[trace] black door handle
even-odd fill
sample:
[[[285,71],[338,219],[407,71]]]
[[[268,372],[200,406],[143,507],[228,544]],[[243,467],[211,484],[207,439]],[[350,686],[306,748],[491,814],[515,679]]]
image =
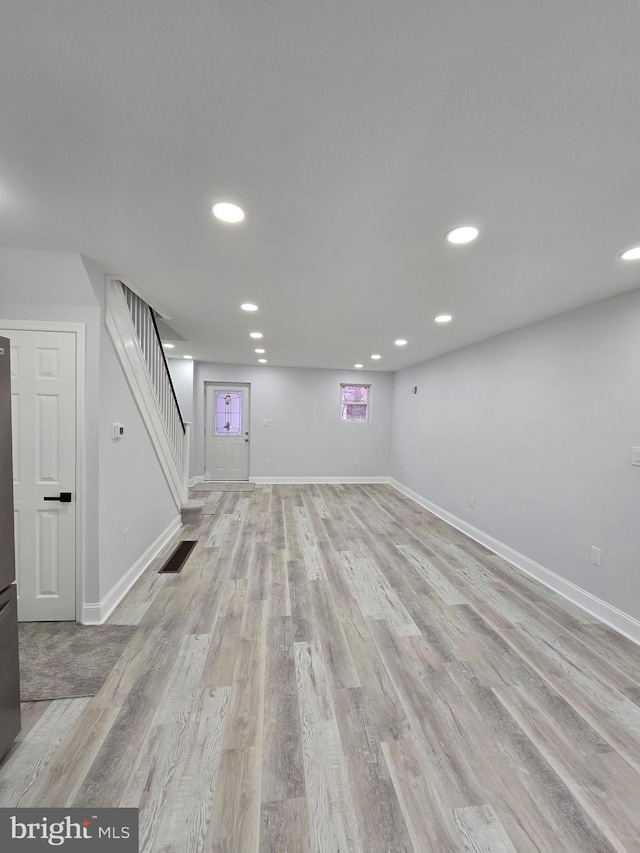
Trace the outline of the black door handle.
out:
[[[52,497],[46,496],[42,500],[49,501],[59,501],[65,503],[70,503],[72,499],[72,492],[60,492],[59,496],[55,497],[51,496]]]

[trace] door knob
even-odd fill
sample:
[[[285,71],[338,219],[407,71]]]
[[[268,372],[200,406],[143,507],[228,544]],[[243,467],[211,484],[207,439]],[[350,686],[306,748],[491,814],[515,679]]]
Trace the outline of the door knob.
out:
[[[245,442],[249,442],[249,438],[245,438],[245,440],[244,438]]]
[[[72,492],[60,492],[58,496],[45,496],[42,500],[49,501],[57,501],[65,503],[70,503],[72,499]]]

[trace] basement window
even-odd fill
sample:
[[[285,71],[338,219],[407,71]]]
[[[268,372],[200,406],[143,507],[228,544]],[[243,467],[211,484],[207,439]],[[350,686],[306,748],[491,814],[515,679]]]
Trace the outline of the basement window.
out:
[[[340,389],[341,394],[340,407],[340,420],[350,422],[364,422],[368,421],[369,417],[370,385],[353,385],[341,384]]]

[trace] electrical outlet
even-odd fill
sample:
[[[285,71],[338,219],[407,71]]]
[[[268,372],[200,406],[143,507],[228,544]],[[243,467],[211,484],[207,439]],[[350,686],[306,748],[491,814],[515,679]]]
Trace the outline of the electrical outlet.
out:
[[[267,458],[266,460],[266,464],[269,468],[271,466],[272,462],[271,458]]]
[[[358,457],[354,457],[353,462],[354,466],[357,466],[358,464]]]
[[[632,447],[632,465],[640,466],[640,447]]]
[[[123,530],[123,544],[125,547],[129,545],[129,528],[127,528]]]
[[[594,546],[591,546],[590,558],[590,562],[597,566],[601,566],[601,549]]]
[[[469,499],[469,506],[472,508],[476,507],[475,506],[475,498],[474,496],[470,496]]]

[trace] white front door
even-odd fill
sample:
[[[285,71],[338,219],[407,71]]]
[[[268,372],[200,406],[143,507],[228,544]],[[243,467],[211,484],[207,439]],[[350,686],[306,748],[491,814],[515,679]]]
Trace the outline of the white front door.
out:
[[[9,330],[0,333],[10,339],[12,412],[15,539],[16,543],[16,574],[18,593],[18,616],[20,621],[63,621],[76,619],[76,563],[75,559],[76,521],[76,335],[71,332]],[[71,496],[69,502],[60,502],[61,497]]]
[[[205,397],[206,416],[205,455],[205,468],[204,479],[218,481],[247,481],[249,477],[249,386],[213,384],[207,383]]]

